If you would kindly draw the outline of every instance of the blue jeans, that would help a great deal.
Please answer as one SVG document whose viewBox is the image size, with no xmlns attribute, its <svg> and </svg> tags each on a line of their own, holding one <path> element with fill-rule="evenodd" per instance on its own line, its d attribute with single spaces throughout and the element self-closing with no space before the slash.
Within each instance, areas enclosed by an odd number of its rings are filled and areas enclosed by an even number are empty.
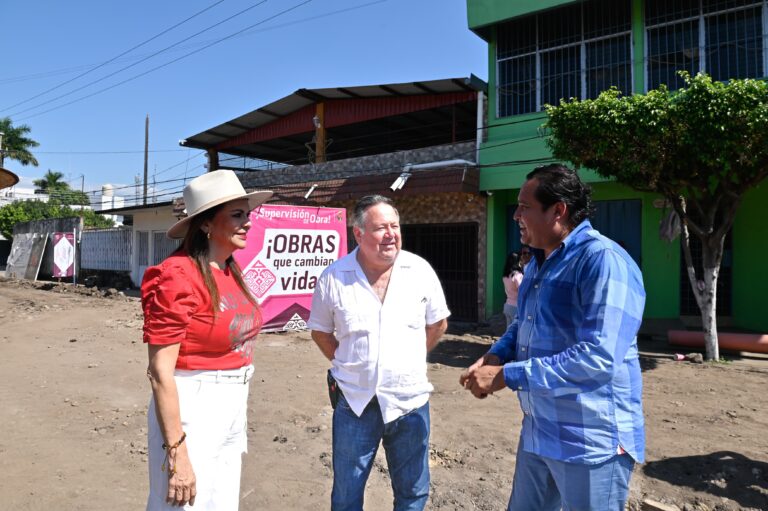
<svg viewBox="0 0 768 511">
<path fill-rule="evenodd" d="M 383 441 L 394 497 L 394 511 L 421 511 L 425 507 L 429 494 L 430 479 L 428 461 L 430 424 L 429 403 L 385 425 L 375 396 L 358 418 L 352 410 L 341 393 L 333 415 L 333 460 L 334 478 L 331 507 L 332 511 L 362 511 L 365 486 L 370 473 L 379 444 Z"/>
<path fill-rule="evenodd" d="M 629 454 L 617 455 L 605 462 L 594 465 L 568 463 L 536 455 L 525 451 L 519 446 L 514 477 L 512 493 L 508 506 L 508 511 L 559 511 L 561 508 L 566 511 L 624 511 L 629 491 L 629 482 L 634 465 L 634 461 Z"/>
</svg>

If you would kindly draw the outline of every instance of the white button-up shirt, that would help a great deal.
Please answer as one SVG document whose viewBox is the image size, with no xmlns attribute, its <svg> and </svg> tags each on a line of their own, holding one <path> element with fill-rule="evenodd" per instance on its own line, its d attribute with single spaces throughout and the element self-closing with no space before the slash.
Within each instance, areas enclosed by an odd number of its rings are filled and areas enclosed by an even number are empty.
<svg viewBox="0 0 768 511">
<path fill-rule="evenodd" d="M 352 410 L 359 416 L 373 397 L 377 398 L 385 424 L 426 403 L 433 388 L 427 378 L 426 355 L 426 327 L 448 317 L 449 313 L 441 285 L 434 271 L 426 261 L 417 255 L 400 250 L 392 270 L 384 302 L 379 300 L 358 263 L 356 250 L 329 266 L 321 275 L 315 287 L 308 328 L 327 333 L 334 333 L 339 344 L 335 352 L 331 370 Z"/>
</svg>

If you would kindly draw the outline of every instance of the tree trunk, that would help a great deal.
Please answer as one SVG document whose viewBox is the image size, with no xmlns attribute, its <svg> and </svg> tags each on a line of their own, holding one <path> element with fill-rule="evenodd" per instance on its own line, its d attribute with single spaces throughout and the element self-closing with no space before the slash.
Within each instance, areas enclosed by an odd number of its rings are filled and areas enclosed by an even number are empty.
<svg viewBox="0 0 768 511">
<path fill-rule="evenodd" d="M 705 346 L 705 359 L 719 361 L 719 350 L 716 315 L 716 293 L 719 268 L 707 268 L 705 267 L 703 271 L 704 283 L 699 304 L 702 320 L 702 324 L 704 332 Z"/>
<path fill-rule="evenodd" d="M 724 236 L 720 236 L 718 240 L 712 233 L 701 240 L 702 244 L 703 267 L 702 280 L 697 278 L 690 250 L 690 233 L 688 229 L 688 221 L 685 200 L 675 205 L 681 217 L 681 233 L 683 241 L 683 248 L 688 276 L 696 301 L 701 313 L 705 342 L 705 359 L 710 360 L 719 360 L 719 350 L 716 315 L 716 297 L 717 283 L 722 257 L 724 241 Z"/>
<path fill-rule="evenodd" d="M 716 310 L 717 284 L 722 258 L 724 242 L 724 236 L 719 237 L 712 235 L 702 240 L 703 270 L 704 289 L 699 305 L 702 316 L 702 323 L 705 335 L 706 360 L 719 360 L 719 349 L 716 318 Z"/>
</svg>

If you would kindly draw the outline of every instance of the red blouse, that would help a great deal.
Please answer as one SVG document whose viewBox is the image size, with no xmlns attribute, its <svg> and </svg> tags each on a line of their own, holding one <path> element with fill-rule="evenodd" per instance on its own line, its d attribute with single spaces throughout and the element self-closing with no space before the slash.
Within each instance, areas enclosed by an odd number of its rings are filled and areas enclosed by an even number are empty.
<svg viewBox="0 0 768 511">
<path fill-rule="evenodd" d="M 184 252 L 178 251 L 158 265 L 148 268 L 145 272 L 141 288 L 144 317 L 144 342 L 156 345 L 181 344 L 176 368 L 191 370 L 219 370 L 240 368 L 251 363 L 253 346 L 262 324 L 262 318 L 258 307 L 249 301 L 239 287 L 230 271 L 211 268 L 220 296 L 220 302 L 216 316 L 212 314 L 210 296 L 199 271 L 192 260 Z"/>
</svg>

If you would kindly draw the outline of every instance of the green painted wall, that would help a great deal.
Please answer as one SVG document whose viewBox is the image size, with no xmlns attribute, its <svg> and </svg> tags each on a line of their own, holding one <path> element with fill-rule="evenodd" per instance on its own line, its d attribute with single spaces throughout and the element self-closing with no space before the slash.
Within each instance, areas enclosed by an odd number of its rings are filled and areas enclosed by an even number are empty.
<svg viewBox="0 0 768 511">
<path fill-rule="evenodd" d="M 511 117 L 497 118 L 495 29 L 492 24 L 517 16 L 568 3 L 567 1 L 515 1 L 473 0 L 468 2 L 469 23 L 472 28 L 484 26 L 483 35 L 488 38 L 489 89 L 488 100 L 488 130 L 486 139 L 481 146 L 480 162 L 483 166 L 480 179 L 480 190 L 493 192 L 488 204 L 487 310 L 489 315 L 500 311 L 505 299 L 500 277 L 507 251 L 507 208 L 517 203 L 517 193 L 527 174 L 540 163 L 523 163 L 527 160 L 551 157 L 540 128 L 546 120 L 546 114 L 540 112 Z M 645 318 L 674 318 L 679 316 L 680 274 L 679 263 L 680 251 L 678 242 L 668 243 L 659 239 L 658 226 L 665 211 L 654 206 L 655 195 L 638 192 L 600 177 L 587 169 L 580 171 L 582 179 L 593 184 L 594 200 L 642 199 L 641 229 L 642 265 L 647 295 Z M 633 0 L 633 84 L 636 91 L 644 90 L 643 57 L 644 53 L 643 20 L 644 0 Z"/>
<path fill-rule="evenodd" d="M 768 261 L 768 179 L 760 185 L 746 194 L 737 214 L 733 229 L 733 284 L 732 321 L 734 326 L 768 333 Z"/>
<path fill-rule="evenodd" d="M 650 319 L 675 318 L 679 316 L 680 304 L 680 258 L 679 241 L 669 243 L 659 239 L 659 224 L 666 210 L 656 206 L 661 204 L 658 195 L 640 192 L 613 182 L 593 183 L 593 201 L 640 199 L 642 201 L 641 232 L 641 265 L 647 297 L 644 317 Z M 501 277 L 506 254 L 508 225 L 507 224 L 507 207 L 516 204 L 518 189 L 498 190 L 489 198 L 488 217 L 488 273 L 487 314 L 491 315 L 500 312 L 505 299 Z"/>
<path fill-rule="evenodd" d="M 573 0 L 467 0 L 467 7 L 469 28 L 478 32 L 478 34 L 486 38 L 487 33 L 482 30 L 478 30 L 501 21 L 527 14 L 531 12 L 543 10 L 575 2 Z"/>
<path fill-rule="evenodd" d="M 486 284 L 486 315 L 490 316 L 501 311 L 503 304 L 506 299 L 501 278 L 503 268 L 507 253 L 507 209 L 509 205 L 517 202 L 518 190 L 507 189 L 493 192 L 492 196 L 488 197 L 487 212 L 487 264 L 486 269 L 487 273 Z"/>
<path fill-rule="evenodd" d="M 489 86 L 488 101 L 488 132 L 480 152 L 481 173 L 480 188 L 493 193 L 488 202 L 487 314 L 500 313 L 505 298 L 500 276 L 506 255 L 507 239 L 507 208 L 517 202 L 517 194 L 526 174 L 539 164 L 521 162 L 525 160 L 550 157 L 540 129 L 547 116 L 541 112 L 511 117 L 497 118 L 495 23 L 572 2 L 549 0 L 532 1 L 484 0 L 467 0 L 469 26 L 488 41 Z M 746 195 L 738 213 L 733 232 L 733 254 L 732 323 L 735 327 L 768 332 L 768 265 L 765 261 L 768 251 L 768 180 Z M 638 192 L 613 182 L 608 182 L 590 171 L 581 171 L 582 178 L 593 184 L 594 200 L 642 199 L 642 205 L 642 267 L 647 295 L 645 317 L 655 319 L 678 318 L 680 310 L 680 256 L 679 239 L 669 244 L 658 238 L 659 223 L 665 211 L 654 205 L 655 195 Z M 645 0 L 632 0 L 633 84 L 636 92 L 644 92 L 644 28 L 643 15 Z"/>
</svg>

